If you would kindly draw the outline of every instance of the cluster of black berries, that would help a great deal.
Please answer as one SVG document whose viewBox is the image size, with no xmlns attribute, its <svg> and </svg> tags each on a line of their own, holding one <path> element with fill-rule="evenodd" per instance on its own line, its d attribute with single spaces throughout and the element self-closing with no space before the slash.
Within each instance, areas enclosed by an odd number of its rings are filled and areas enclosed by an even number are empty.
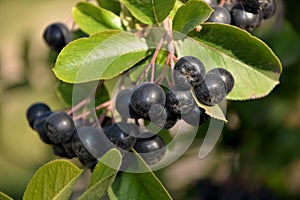
<svg viewBox="0 0 300 200">
<path fill-rule="evenodd" d="M 155 164 L 162 159 L 165 153 L 164 142 L 160 136 L 148 132 L 140 133 L 137 125 L 124 122 L 121 122 L 110 124 L 105 130 L 91 126 L 82 126 L 76 127 L 72 117 L 66 113 L 61 111 L 52 112 L 47 104 L 41 103 L 34 103 L 27 109 L 26 116 L 29 124 L 39 135 L 42 141 L 53 146 L 54 154 L 61 157 L 70 158 L 78 157 L 82 164 L 91 169 L 93 169 L 98 162 L 97 158 L 99 158 L 111 148 L 116 147 L 120 149 L 120 150 L 129 151 L 133 148 L 140 154 L 149 165 Z"/>
<path fill-rule="evenodd" d="M 263 19 L 267 19 L 275 15 L 276 7 L 276 0 L 250 0 L 226 1 L 223 7 L 217 5 L 217 1 L 207 0 L 205 1 L 215 10 L 211 15 L 207 21 L 210 22 L 214 22 L 227 24 L 231 24 L 246 30 L 250 32 L 253 28 L 258 27 Z"/>
<path fill-rule="evenodd" d="M 125 118 L 129 118 L 149 120 L 158 127 L 168 129 L 174 126 L 179 119 L 181 119 L 193 126 L 198 126 L 207 121 L 210 117 L 206 114 L 204 109 L 198 106 L 193 97 L 191 90 L 192 88 L 196 96 L 199 101 L 209 106 L 212 106 L 221 102 L 232 89 L 234 85 L 234 79 L 230 72 L 222 68 L 215 68 L 207 73 L 203 64 L 199 59 L 191 56 L 185 56 L 178 60 L 174 67 L 174 72 L 175 86 L 167 89 L 165 93 L 163 87 L 154 83 L 146 82 L 140 84 L 133 88 L 129 88 L 121 90 L 116 97 L 116 109 L 121 116 Z"/>
<path fill-rule="evenodd" d="M 46 27 L 46 28 L 43 34 L 43 38 L 50 48 L 51 49 L 59 53 L 72 39 L 72 35 L 71 31 L 67 28 L 65 24 L 61 23 L 53 23 Z"/>
</svg>

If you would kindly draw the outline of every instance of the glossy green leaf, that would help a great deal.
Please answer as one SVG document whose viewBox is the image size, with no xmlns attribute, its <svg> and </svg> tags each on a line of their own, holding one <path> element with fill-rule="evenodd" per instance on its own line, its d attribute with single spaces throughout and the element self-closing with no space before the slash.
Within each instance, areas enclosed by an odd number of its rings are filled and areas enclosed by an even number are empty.
<svg viewBox="0 0 300 200">
<path fill-rule="evenodd" d="M 121 165 L 122 161 L 122 156 L 120 152 L 116 149 L 112 149 L 109 151 L 100 159 L 93 172 L 89 183 L 88 190 L 79 198 L 80 200 L 97 199 L 101 199 L 101 198 L 112 184 Z"/>
<path fill-rule="evenodd" d="M 188 38 L 178 41 L 177 51 L 180 56 L 184 56 L 189 55 L 197 57 L 203 62 L 207 70 L 219 67 L 224 68 L 231 72 L 235 80 L 235 84 L 233 90 L 228 94 L 227 98 L 233 100 L 243 100 L 259 98 L 268 95 L 271 91 L 279 82 L 279 80 L 282 69 L 280 61 L 268 46 L 260 40 L 249 33 L 238 28 L 232 26 L 221 24 L 207 23 L 202 25 L 202 30 L 199 32 L 193 32 L 189 35 L 193 38 Z"/>
<path fill-rule="evenodd" d="M 76 4 L 76 5 L 72 10 L 72 15 L 74 20 L 81 30 L 88 34 L 92 34 L 103 30 L 111 29 L 115 29 L 122 30 L 121 18 L 112 12 L 101 7 L 99 7 L 91 3 L 85 2 L 80 2 Z"/>
<path fill-rule="evenodd" d="M 38 169 L 32 178 L 27 186 L 26 190 L 23 197 L 24 200 L 30 200 L 34 199 L 37 200 L 54 199 L 65 200 L 69 199 L 70 195 L 71 195 L 73 186 L 74 186 L 76 181 L 80 175 L 83 171 L 70 162 L 63 160 L 54 160 L 44 165 Z"/>
<path fill-rule="evenodd" d="M 121 10 L 121 5 L 119 0 L 97 0 L 98 4 L 103 8 L 107 10 L 109 10 L 113 12 L 118 15 L 119 15 L 119 14 Z"/>
<path fill-rule="evenodd" d="M 152 52 L 155 46 L 144 39 L 136 37 L 135 35 L 128 32 L 113 30 L 108 31 L 103 31 L 86 38 L 79 39 L 70 43 L 62 50 L 57 59 L 55 66 L 53 70 L 58 79 L 71 83 L 79 83 L 103 79 L 110 79 L 120 74 L 133 66 Z"/>
<path fill-rule="evenodd" d="M 175 3 L 175 0 L 120 0 L 126 7 L 131 13 L 133 16 L 143 23 L 148 24 L 157 24 L 161 22 L 169 15 L 173 8 Z"/>
<path fill-rule="evenodd" d="M 124 200 L 131 199 L 154 200 L 152 199 L 167 200 L 171 200 L 172 198 L 161 182 L 151 170 L 147 164 L 143 161 L 141 157 L 137 153 L 138 164 L 140 168 L 146 169 L 150 172 L 142 173 L 135 173 L 121 172 L 114 182 L 112 186 L 112 191 L 109 191 L 109 196 L 113 197 L 113 199 Z"/>
<path fill-rule="evenodd" d="M 173 20 L 173 30 L 180 32 L 184 34 L 185 34 L 192 30 L 198 25 L 203 22 L 208 18 L 212 11 L 212 10 L 205 2 L 198 0 L 190 0 L 184 5 L 179 8 Z"/>
<path fill-rule="evenodd" d="M 0 191 L 0 200 L 13 200 L 13 199 L 4 193 Z"/>
</svg>

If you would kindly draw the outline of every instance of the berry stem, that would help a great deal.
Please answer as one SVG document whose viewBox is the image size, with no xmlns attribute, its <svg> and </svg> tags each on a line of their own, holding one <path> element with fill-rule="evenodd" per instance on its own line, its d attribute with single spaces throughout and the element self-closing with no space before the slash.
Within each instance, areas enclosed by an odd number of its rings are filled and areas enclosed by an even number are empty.
<svg viewBox="0 0 300 200">
<path fill-rule="evenodd" d="M 102 109 L 100 108 L 110 107 L 111 105 L 111 100 L 109 100 L 101 104 L 96 107 L 95 108 L 94 110 L 96 111 Z M 87 111 L 83 113 L 82 113 L 79 115 L 75 117 L 73 117 L 73 120 L 77 120 L 81 118 L 85 118 L 86 117 L 92 113 L 92 110 L 88 110 L 90 111 Z"/>
</svg>

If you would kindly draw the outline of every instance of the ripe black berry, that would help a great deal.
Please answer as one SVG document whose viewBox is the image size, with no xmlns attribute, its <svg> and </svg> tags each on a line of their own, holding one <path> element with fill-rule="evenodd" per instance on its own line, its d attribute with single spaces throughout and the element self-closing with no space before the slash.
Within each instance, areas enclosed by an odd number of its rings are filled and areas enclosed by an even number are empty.
<svg viewBox="0 0 300 200">
<path fill-rule="evenodd" d="M 109 145 L 109 142 L 105 136 L 102 130 L 91 126 L 82 126 L 84 127 L 79 127 L 75 132 L 72 138 L 72 147 L 74 152 L 79 159 L 80 160 L 84 163 L 88 163 L 100 157 L 105 154 L 105 153 L 109 148 L 108 143 Z"/>
<path fill-rule="evenodd" d="M 271 2 L 270 0 L 270 3 L 263 7 L 262 10 L 262 15 L 264 19 L 266 19 L 270 18 L 274 16 L 276 11 L 276 0 L 272 0 Z"/>
<path fill-rule="evenodd" d="M 70 159 L 74 157 L 74 154 L 70 154 L 66 151 L 65 147 L 61 144 L 53 144 L 52 146 L 54 154 L 60 157 L 67 158 L 69 158 Z"/>
<path fill-rule="evenodd" d="M 273 0 L 243 0 L 243 2 L 245 5 L 254 9 L 261 9 L 269 5 Z"/>
<path fill-rule="evenodd" d="M 234 25 L 241 28 L 246 30 L 249 31 L 253 30 L 255 27 L 259 26 L 262 18 L 261 16 L 261 12 L 258 10 L 254 9 L 242 4 L 243 3 L 238 3 L 231 9 L 232 23 Z"/>
<path fill-rule="evenodd" d="M 213 10 L 214 9 L 213 13 L 212 13 L 207 21 L 208 22 L 213 22 L 226 24 L 230 24 L 231 22 L 231 17 L 230 13 L 226 8 L 218 6 L 212 6 Z"/>
<path fill-rule="evenodd" d="M 196 96 L 198 100 L 204 104 L 209 105 L 207 106 L 212 106 L 219 103 L 225 98 L 226 94 L 226 89 L 225 84 L 221 77 L 218 74 L 212 73 L 206 75 L 205 79 L 202 84 L 194 88 L 194 91 Z"/>
<path fill-rule="evenodd" d="M 138 152 L 148 165 L 152 165 L 157 163 L 158 162 L 162 159 L 166 152 L 165 143 L 161 137 L 159 136 L 149 132 L 145 132 L 140 135 L 140 138 L 138 138 L 133 148 Z"/>
<path fill-rule="evenodd" d="M 227 94 L 232 91 L 232 90 L 234 86 L 234 79 L 231 73 L 227 70 L 223 68 L 215 68 L 211 70 L 208 73 L 208 74 L 213 73 L 217 74 L 221 77 L 225 84 L 226 88 L 226 94 Z"/>
<path fill-rule="evenodd" d="M 174 67 L 174 77 L 176 84 L 180 87 L 188 89 L 194 86 L 200 85 L 205 76 L 205 68 L 202 62 L 197 58 L 190 56 L 184 56 L 178 60 Z"/>
<path fill-rule="evenodd" d="M 54 24 L 50 24 L 45 30 L 43 34 L 43 37 L 44 39 L 51 49 L 57 52 L 59 52 L 71 41 L 72 37 L 70 30 L 62 23 L 52 23 Z"/>
<path fill-rule="evenodd" d="M 157 105 L 152 106 L 149 112 L 149 117 L 152 123 L 158 127 L 168 129 L 172 128 L 176 123 L 178 121 L 179 115 L 172 113 L 166 108 L 160 105 L 156 104 Z"/>
<path fill-rule="evenodd" d="M 195 102 L 191 93 L 190 90 L 185 90 L 179 87 L 175 87 L 177 86 L 170 88 L 169 88 L 166 93 L 166 106 L 169 111 L 178 115 L 185 114 L 191 111 L 192 108 Z"/>
<path fill-rule="evenodd" d="M 195 104 L 194 105 L 191 111 L 188 113 L 184 115 L 182 115 L 182 119 L 189 124 L 193 126 L 197 127 L 203 124 L 209 119 L 210 119 L 210 116 L 206 114 L 204 109 L 197 106 L 199 105 Z"/>
<path fill-rule="evenodd" d="M 58 112 L 54 112 L 46 119 L 45 124 L 45 129 L 49 138 L 50 138 L 52 142 L 58 144 L 66 142 L 70 140 L 75 130 L 75 127 L 73 119 L 66 113 L 59 111 Z"/>
<path fill-rule="evenodd" d="M 146 118 L 150 117 L 148 113 L 150 109 L 153 105 L 158 104 L 164 106 L 165 104 L 166 99 L 164 91 L 159 85 L 152 83 L 143 83 L 139 85 L 133 90 L 133 91 L 130 98 L 130 105 L 135 112 L 144 117 Z"/>
<path fill-rule="evenodd" d="M 51 111 L 51 110 L 47 104 L 38 102 L 33 104 L 27 109 L 26 114 L 27 120 L 31 128 L 33 128 L 33 124 L 36 118 L 37 118 L 43 114 L 44 112 L 48 112 Z"/>
<path fill-rule="evenodd" d="M 34 129 L 38 134 L 41 140 L 47 144 L 53 144 L 53 143 L 48 136 L 45 129 L 45 121 L 50 114 L 52 114 L 52 112 L 51 111 L 47 111 L 45 112 L 44 112 L 34 120 L 33 127 Z"/>
<path fill-rule="evenodd" d="M 133 124 L 129 124 L 125 122 L 119 122 L 113 124 L 106 129 L 105 133 L 108 139 L 116 146 L 122 149 L 129 151 L 132 147 L 134 144 L 136 140 L 136 136 L 139 134 L 139 130 L 137 125 Z"/>
</svg>

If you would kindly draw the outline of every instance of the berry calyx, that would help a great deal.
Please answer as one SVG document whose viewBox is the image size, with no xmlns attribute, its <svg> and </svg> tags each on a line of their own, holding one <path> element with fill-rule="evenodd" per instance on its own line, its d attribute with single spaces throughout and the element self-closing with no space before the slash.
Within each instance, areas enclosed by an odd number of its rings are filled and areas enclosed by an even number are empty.
<svg viewBox="0 0 300 200">
<path fill-rule="evenodd" d="M 225 98 L 226 94 L 226 87 L 224 82 L 221 77 L 218 74 L 212 73 L 206 75 L 205 79 L 202 84 L 194 88 L 194 91 L 197 98 L 200 102 L 206 105 L 211 106 L 212 106 L 219 103 Z"/>
<path fill-rule="evenodd" d="M 205 72 L 206 72 L 204 65 L 198 58 L 191 56 L 184 56 L 177 61 L 174 67 L 174 77 L 176 85 L 183 88 L 188 89 L 195 86 L 200 85 L 203 80 L 205 76 Z"/>
<path fill-rule="evenodd" d="M 208 73 L 208 74 L 213 73 L 217 74 L 221 77 L 225 84 L 226 88 L 226 94 L 227 94 L 232 91 L 232 90 L 234 86 L 234 79 L 231 73 L 227 70 L 223 68 L 215 68 L 211 70 Z"/>
<path fill-rule="evenodd" d="M 146 118 L 149 118 L 149 113 L 148 113 L 151 107 L 156 104 L 164 106 L 165 104 L 166 99 L 164 91 L 159 85 L 152 83 L 147 82 L 136 86 L 133 91 L 130 98 L 130 105 L 133 110 L 140 115 Z"/>
<path fill-rule="evenodd" d="M 148 165 L 152 165 L 158 163 L 164 156 L 166 152 L 165 143 L 162 138 L 158 135 L 154 134 L 150 132 L 145 132 L 140 135 L 140 138 L 138 138 L 133 148 L 137 151 Z"/>
<path fill-rule="evenodd" d="M 66 26 L 65 24 L 61 23 L 52 23 L 54 24 L 50 24 L 45 30 L 43 34 L 43 37 L 44 39 L 51 49 L 57 52 L 60 52 L 72 39 L 72 35 L 70 31 Z"/>
<path fill-rule="evenodd" d="M 175 86 L 176 87 L 169 88 L 166 93 L 166 106 L 169 111 L 178 115 L 185 114 L 191 111 L 192 108 L 195 102 L 191 93 L 190 90 L 186 90 Z"/>
<path fill-rule="evenodd" d="M 26 113 L 27 120 L 31 128 L 35 128 L 33 126 L 35 119 L 36 119 L 44 113 L 47 112 L 51 111 L 50 107 L 46 104 L 41 102 L 36 102 L 38 103 L 35 103 L 31 105 L 30 106 L 27 110 Z"/>
<path fill-rule="evenodd" d="M 132 148 L 136 141 L 136 137 L 139 133 L 139 131 L 138 126 L 134 124 L 130 124 L 125 122 L 119 122 L 113 124 L 106 129 L 105 134 L 110 141 L 116 146 L 124 150 L 128 151 Z"/>
<path fill-rule="evenodd" d="M 46 119 L 45 124 L 45 129 L 48 136 L 51 140 L 54 143 L 58 144 L 66 142 L 70 140 L 75 130 L 75 125 L 73 119 L 66 113 L 59 111 L 58 112 L 54 112 Z"/>
<path fill-rule="evenodd" d="M 213 12 L 208 19 L 207 22 L 212 22 L 226 24 L 230 24 L 231 22 L 231 17 L 230 13 L 226 8 L 218 6 L 213 6 L 211 7 L 215 10 Z"/>
</svg>

